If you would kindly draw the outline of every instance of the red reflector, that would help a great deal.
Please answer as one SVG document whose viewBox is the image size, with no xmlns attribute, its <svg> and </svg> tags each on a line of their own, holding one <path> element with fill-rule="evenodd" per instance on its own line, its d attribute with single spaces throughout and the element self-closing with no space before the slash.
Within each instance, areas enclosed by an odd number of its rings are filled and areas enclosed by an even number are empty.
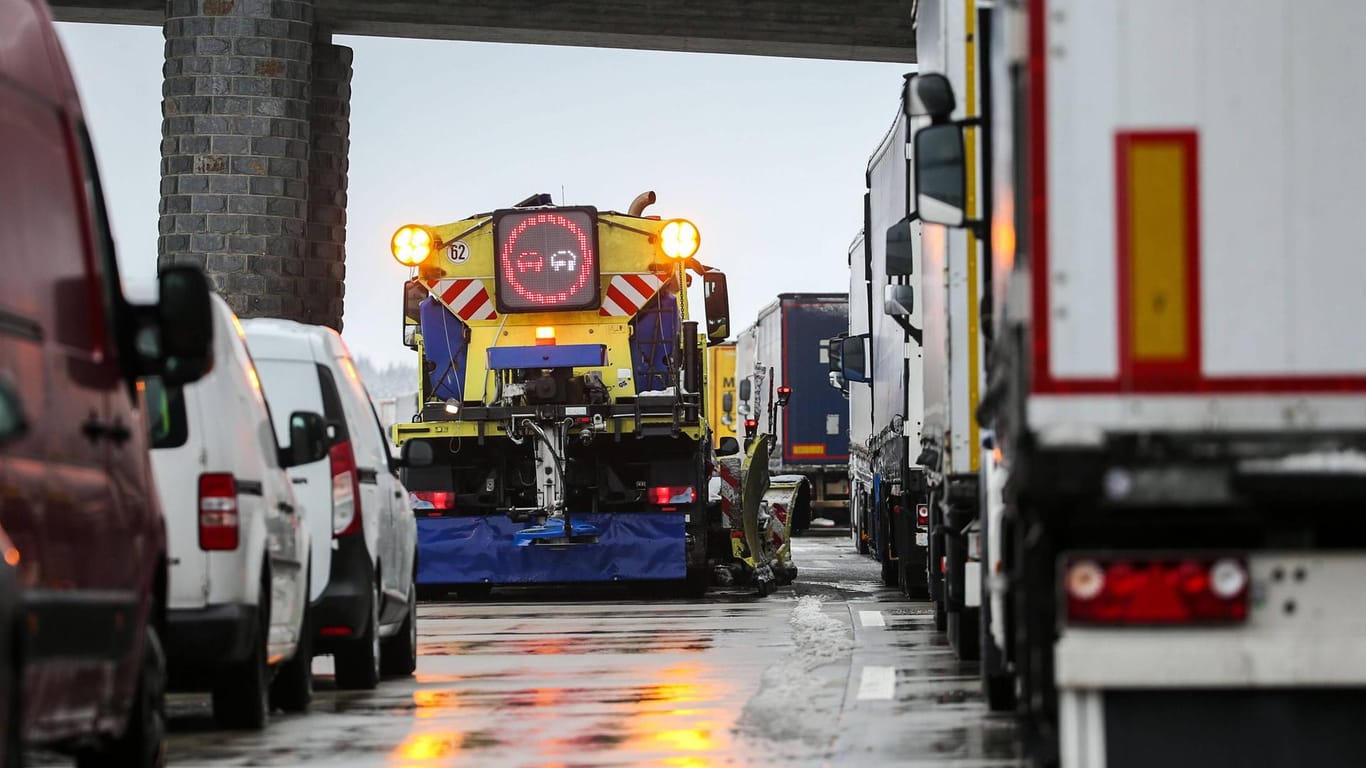
<svg viewBox="0 0 1366 768">
<path fill-rule="evenodd" d="M 230 473 L 206 473 L 199 476 L 198 487 L 198 506 L 199 546 L 206 551 L 234 551 L 239 545 L 239 520 L 235 477 Z"/>
<path fill-rule="evenodd" d="M 322 627 L 319 633 L 323 636 L 330 637 L 338 637 L 349 636 L 353 634 L 350 628 L 342 626 L 333 626 L 329 627 Z"/>
<path fill-rule="evenodd" d="M 696 501 L 696 489 L 692 486 L 670 486 L 666 487 L 649 487 L 648 492 L 649 502 L 654 505 L 667 505 L 690 504 Z"/>
<path fill-rule="evenodd" d="M 1158 625 L 1241 622 L 1247 618 L 1249 578 L 1245 562 L 1235 558 L 1196 558 L 1099 562 L 1093 559 L 1076 559 L 1069 562 L 1063 576 L 1068 620 L 1080 624 L 1115 624 Z"/>
</svg>

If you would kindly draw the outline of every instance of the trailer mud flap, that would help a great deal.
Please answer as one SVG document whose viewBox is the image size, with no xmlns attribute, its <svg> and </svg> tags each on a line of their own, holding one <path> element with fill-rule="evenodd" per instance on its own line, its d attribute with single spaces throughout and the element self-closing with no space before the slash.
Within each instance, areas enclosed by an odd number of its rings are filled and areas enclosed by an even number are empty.
<svg viewBox="0 0 1366 768">
<path fill-rule="evenodd" d="M 491 584 L 525 584 L 682 579 L 686 574 L 684 518 L 680 513 L 574 514 L 573 520 L 595 526 L 598 541 L 566 547 L 518 546 L 513 536 L 529 525 L 513 522 L 505 516 L 421 518 L 417 520 L 419 553 L 417 581 L 424 585 L 484 583 Z"/>
</svg>

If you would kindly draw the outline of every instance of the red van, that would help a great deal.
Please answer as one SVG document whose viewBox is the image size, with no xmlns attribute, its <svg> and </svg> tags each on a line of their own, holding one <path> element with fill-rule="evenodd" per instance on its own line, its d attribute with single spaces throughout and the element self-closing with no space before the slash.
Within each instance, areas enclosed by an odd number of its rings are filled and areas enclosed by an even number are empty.
<svg viewBox="0 0 1366 768">
<path fill-rule="evenodd" d="M 26 743 L 71 751 L 80 765 L 143 766 L 164 764 L 164 654 L 161 647 L 167 570 L 164 524 L 151 477 L 140 377 L 156 373 L 171 385 L 197 379 L 210 364 L 211 320 L 207 280 L 196 268 L 175 267 L 162 272 L 158 305 L 134 306 L 123 297 L 95 164 L 74 85 L 45 5 L 39 0 L 0 0 L 0 169 L 0 381 L 20 406 L 27 429 L 0 446 L 0 523 L 16 548 L 20 606 L 15 619 L 0 632 L 15 639 L 16 652 L 1 660 L 5 676 L 21 684 L 0 686 L 21 703 L 19 727 Z"/>
</svg>

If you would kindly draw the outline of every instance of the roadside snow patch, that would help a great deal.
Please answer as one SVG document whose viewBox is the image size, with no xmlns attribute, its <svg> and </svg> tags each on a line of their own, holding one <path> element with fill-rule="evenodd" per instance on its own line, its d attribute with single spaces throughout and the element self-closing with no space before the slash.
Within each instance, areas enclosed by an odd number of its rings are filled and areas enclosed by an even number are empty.
<svg viewBox="0 0 1366 768">
<path fill-rule="evenodd" d="M 788 654 L 767 668 L 762 675 L 758 692 L 747 702 L 738 722 L 739 733 L 776 742 L 797 741 L 809 747 L 827 746 L 835 736 L 839 710 L 845 687 L 846 676 L 838 670 L 822 670 L 822 668 L 848 659 L 853 647 L 852 633 L 847 624 L 824 613 L 821 601 L 813 596 L 805 596 L 799 599 L 789 620 L 794 647 Z"/>
</svg>

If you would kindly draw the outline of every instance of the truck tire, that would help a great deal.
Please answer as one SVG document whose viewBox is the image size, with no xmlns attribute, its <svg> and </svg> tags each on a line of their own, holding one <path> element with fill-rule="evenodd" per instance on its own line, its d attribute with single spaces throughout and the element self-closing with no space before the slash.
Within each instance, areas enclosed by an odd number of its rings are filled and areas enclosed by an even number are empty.
<svg viewBox="0 0 1366 768">
<path fill-rule="evenodd" d="M 313 657 L 313 628 L 310 610 L 305 606 L 299 640 L 292 658 L 280 665 L 270 686 L 270 702 L 272 707 L 287 713 L 301 713 L 309 710 L 313 693 L 312 661 Z"/>
<path fill-rule="evenodd" d="M 996 646 L 991 629 L 993 622 L 1004 617 L 995 617 L 992 607 L 991 596 L 987 578 L 982 578 L 981 583 L 979 642 L 981 661 L 982 687 L 984 697 L 990 710 L 996 712 L 1004 712 L 1013 710 L 1015 703 L 1015 681 L 1009 670 L 1004 653 Z"/>
<path fill-rule="evenodd" d="M 360 635 L 341 645 L 334 654 L 335 680 L 338 688 L 346 690 L 373 690 L 379 683 L 381 654 L 379 630 L 379 614 L 380 596 L 377 587 L 372 593 L 365 627 Z"/>
<path fill-rule="evenodd" d="M 269 710 L 270 671 L 268 667 L 266 645 L 269 619 L 268 606 L 263 606 L 254 617 L 248 656 L 243 661 L 225 666 L 216 676 L 211 695 L 214 719 L 221 727 L 242 730 L 261 730 L 267 722 Z"/>
<path fill-rule="evenodd" d="M 117 740 L 93 749 L 78 752 L 76 756 L 76 768 L 163 768 L 166 763 L 166 728 L 165 711 L 166 661 L 157 630 L 150 622 L 144 631 L 142 660 L 136 690 L 124 732 Z"/>
<path fill-rule="evenodd" d="M 381 673 L 390 676 L 411 676 L 416 669 L 417 657 L 417 645 L 416 615 L 417 609 L 415 584 L 409 588 L 407 613 L 398 633 L 392 637 L 382 641 L 381 658 Z"/>
</svg>

